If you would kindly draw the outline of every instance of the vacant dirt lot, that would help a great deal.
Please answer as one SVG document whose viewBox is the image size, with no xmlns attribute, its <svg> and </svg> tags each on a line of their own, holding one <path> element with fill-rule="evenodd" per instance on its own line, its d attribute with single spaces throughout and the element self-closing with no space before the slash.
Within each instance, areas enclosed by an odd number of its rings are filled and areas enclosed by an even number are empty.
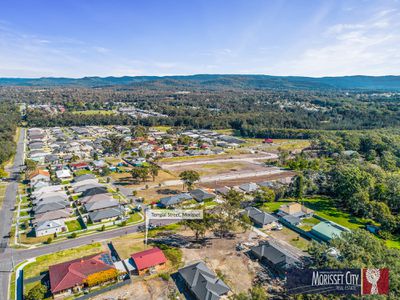
<svg viewBox="0 0 400 300">
<path fill-rule="evenodd" d="M 249 232 L 244 234 L 240 234 L 234 239 L 229 240 L 225 239 L 212 239 L 211 244 L 200 249 L 182 249 L 183 253 L 183 258 L 186 265 L 196 261 L 203 260 L 215 272 L 222 274 L 224 280 L 232 289 L 235 293 L 247 290 L 251 285 L 258 265 L 250 260 L 248 257 L 241 253 L 238 253 L 235 249 L 237 243 L 252 241 L 248 238 L 254 235 L 253 233 Z"/>
<path fill-rule="evenodd" d="M 249 177 L 241 178 L 229 180 L 222 180 L 215 182 L 203 183 L 199 184 L 200 186 L 208 188 L 212 188 L 212 189 L 225 186 L 229 186 L 230 187 L 239 185 L 244 183 L 253 182 L 257 183 L 260 182 L 272 180 L 276 180 L 284 178 L 295 175 L 295 173 L 290 171 L 286 171 L 278 174 L 264 175 L 265 176 Z"/>
<path fill-rule="evenodd" d="M 256 172 L 265 170 L 265 168 L 261 165 L 256 164 L 247 162 L 232 162 L 214 163 L 208 162 L 208 163 L 196 165 L 190 165 L 184 166 L 186 165 L 171 167 L 168 169 L 177 176 L 183 171 L 188 170 L 193 170 L 198 172 L 202 176 L 224 174 L 232 174 L 242 172 L 247 172 L 252 171 Z"/>
<path fill-rule="evenodd" d="M 137 299 L 144 300 L 161 300 L 168 299 L 168 295 L 169 291 L 175 289 L 175 285 L 172 280 L 165 281 L 160 278 L 154 278 L 150 280 L 144 280 L 138 281 L 120 288 L 100 295 L 95 298 L 97 300 L 108 300 L 112 299 L 125 300 Z"/>
<path fill-rule="evenodd" d="M 153 201 L 157 201 L 161 198 L 178 194 L 182 192 L 183 192 L 183 188 L 182 184 L 177 186 L 159 187 L 154 188 L 150 188 L 146 190 L 138 190 L 137 192 L 137 196 L 139 197 L 143 197 L 145 201 L 145 203 L 149 203 Z"/>
</svg>

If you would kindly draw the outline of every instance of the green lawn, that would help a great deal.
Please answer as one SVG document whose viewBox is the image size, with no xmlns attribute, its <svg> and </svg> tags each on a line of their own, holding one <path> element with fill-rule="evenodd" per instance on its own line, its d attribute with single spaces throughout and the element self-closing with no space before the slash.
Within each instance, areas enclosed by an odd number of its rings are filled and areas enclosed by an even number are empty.
<svg viewBox="0 0 400 300">
<path fill-rule="evenodd" d="M 157 130 L 161 132 L 165 132 L 169 129 L 173 127 L 169 126 L 155 126 L 151 128 Z"/>
<path fill-rule="evenodd" d="M 331 221 L 348 228 L 352 229 L 362 228 L 367 224 L 373 220 L 360 218 L 352 216 L 348 213 L 342 211 L 335 206 L 335 202 L 331 198 L 320 196 L 315 197 L 305 198 L 302 200 L 302 204 L 309 208 L 314 210 L 317 215 L 321 217 Z M 294 200 L 286 200 L 280 201 L 267 203 L 263 203 L 259 208 L 267 212 L 273 212 L 277 211 L 282 204 L 287 204 L 296 201 Z M 316 220 L 310 219 L 311 225 L 316 225 Z"/>
<path fill-rule="evenodd" d="M 396 240 L 386 240 L 385 242 L 387 247 L 391 248 L 395 248 L 400 249 L 400 237 Z"/>
<path fill-rule="evenodd" d="M 354 229 L 363 228 L 370 222 L 373 220 L 355 217 L 348 213 L 342 211 L 335 206 L 335 202 L 331 199 L 326 197 L 314 197 L 310 198 L 303 199 L 303 204 L 307 207 L 314 210 L 317 215 L 350 229 Z"/>
<path fill-rule="evenodd" d="M 262 204 L 259 208 L 264 211 L 267 212 L 272 213 L 277 211 L 281 205 L 286 204 L 293 202 L 293 200 L 284 200 L 282 201 L 270 202 L 266 202 Z"/>
<path fill-rule="evenodd" d="M 29 215 L 28 211 L 20 211 L 20 217 L 28 216 Z"/>
<path fill-rule="evenodd" d="M 302 221 L 300 226 L 297 226 L 305 231 L 310 231 L 313 226 L 321 222 L 321 221 L 313 217 L 309 217 L 311 218 L 306 218 L 302 220 Z"/>
<path fill-rule="evenodd" d="M 74 172 L 75 176 L 79 176 L 88 174 L 92 174 L 93 172 L 89 170 L 84 169 L 82 170 L 78 170 Z"/>
<path fill-rule="evenodd" d="M 139 213 L 133 213 L 135 214 L 130 214 L 129 219 L 127 219 L 127 223 L 134 223 L 139 221 L 143 218 L 142 217 Z"/>
<path fill-rule="evenodd" d="M 86 110 L 84 111 L 72 111 L 73 114 L 91 115 L 101 114 L 102 115 L 109 115 L 117 113 L 115 112 L 117 111 L 109 110 Z"/>
<path fill-rule="evenodd" d="M 4 198 L 7 185 L 4 183 L 0 183 L 0 208 L 1 208 Z"/>
<path fill-rule="evenodd" d="M 29 202 L 28 200 L 28 196 L 23 196 L 22 199 L 21 204 L 25 204 Z"/>
<path fill-rule="evenodd" d="M 59 263 L 79 258 L 100 252 L 104 250 L 101 243 L 96 243 L 74 248 L 65 250 L 50 254 L 37 257 L 35 262 L 28 265 L 24 269 L 24 279 L 35 277 L 48 270 L 49 266 Z"/>
<path fill-rule="evenodd" d="M 81 223 L 77 220 L 71 220 L 73 221 L 69 221 L 65 222 L 65 223 L 67 227 L 69 232 L 80 230 L 82 230 L 83 229 Z"/>
</svg>

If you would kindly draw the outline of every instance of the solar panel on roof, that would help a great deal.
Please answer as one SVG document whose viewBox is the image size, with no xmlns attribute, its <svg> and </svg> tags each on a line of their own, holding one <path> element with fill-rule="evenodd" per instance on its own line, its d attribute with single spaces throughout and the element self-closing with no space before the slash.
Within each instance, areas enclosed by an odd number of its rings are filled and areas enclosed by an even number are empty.
<svg viewBox="0 0 400 300">
<path fill-rule="evenodd" d="M 113 263 L 111 257 L 107 254 L 103 254 L 100 256 L 100 260 L 104 262 L 104 263 L 109 265 L 113 265 Z"/>
</svg>

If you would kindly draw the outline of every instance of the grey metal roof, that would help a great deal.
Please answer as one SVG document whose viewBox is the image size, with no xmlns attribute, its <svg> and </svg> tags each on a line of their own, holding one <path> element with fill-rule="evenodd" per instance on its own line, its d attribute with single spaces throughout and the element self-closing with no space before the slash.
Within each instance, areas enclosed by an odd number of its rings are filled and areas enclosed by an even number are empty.
<svg viewBox="0 0 400 300">
<path fill-rule="evenodd" d="M 51 211 L 60 210 L 58 209 L 63 209 L 69 205 L 69 203 L 65 201 L 63 202 L 55 202 L 40 204 L 36 207 L 33 210 L 35 214 L 39 214 Z"/>
<path fill-rule="evenodd" d="M 293 225 L 297 225 L 297 224 L 301 223 L 301 219 L 295 216 L 291 215 L 285 215 L 281 218 Z"/>
<path fill-rule="evenodd" d="M 106 190 L 105 186 L 99 183 L 90 183 L 92 184 L 88 184 L 76 187 L 75 189 L 74 187 L 74 192 L 77 193 L 85 192 L 86 191 L 93 188 L 100 187 L 104 187 Z"/>
<path fill-rule="evenodd" d="M 116 217 L 122 215 L 122 210 L 118 208 L 108 208 L 104 209 L 95 211 L 89 213 L 89 217 L 92 222 L 101 221 L 101 220 Z"/>
<path fill-rule="evenodd" d="M 227 195 L 231 189 L 228 187 L 224 186 L 224 187 L 217 188 L 216 187 L 215 192 L 223 195 Z"/>
<path fill-rule="evenodd" d="M 51 229 L 64 226 L 63 225 L 63 222 L 50 220 L 48 221 L 42 221 L 37 223 L 35 229 L 36 233 L 38 231 L 44 230 Z"/>
<path fill-rule="evenodd" d="M 51 196 L 43 198 L 33 200 L 32 202 L 34 205 L 38 205 L 47 203 L 58 202 L 64 202 L 68 203 L 67 199 L 64 197 L 60 195 L 53 195 L 55 196 Z"/>
<path fill-rule="evenodd" d="M 66 208 L 58 210 L 35 215 L 35 217 L 32 221 L 33 224 L 35 224 L 41 221 L 51 220 L 62 219 L 70 217 L 70 215 L 72 211 L 70 208 Z"/>
<path fill-rule="evenodd" d="M 264 225 L 266 225 L 277 221 L 278 219 L 273 216 L 254 207 L 247 207 L 246 210 L 249 217 L 249 218 L 257 223 Z"/>
<path fill-rule="evenodd" d="M 79 199 L 80 202 L 83 203 L 87 203 L 95 201 L 106 200 L 112 200 L 115 198 L 112 198 L 112 194 L 108 193 L 106 194 L 97 194 L 84 197 Z"/>
<path fill-rule="evenodd" d="M 215 198 L 216 196 L 216 195 L 212 193 L 208 193 L 208 192 L 202 189 L 196 189 L 191 191 L 190 192 L 190 193 L 195 200 L 199 202 L 206 200 Z"/>
<path fill-rule="evenodd" d="M 101 200 L 97 201 L 89 202 L 85 204 L 84 205 L 86 211 L 89 212 L 106 208 L 115 207 L 119 206 L 119 202 L 113 199 L 112 200 L 104 199 L 106 200 Z"/>
<path fill-rule="evenodd" d="M 82 193 L 82 196 L 85 197 L 94 195 L 99 194 L 107 194 L 108 192 L 107 187 L 105 186 L 99 186 L 95 187 L 92 187 L 86 190 Z"/>
<path fill-rule="evenodd" d="M 165 207 L 166 207 L 180 203 L 184 201 L 193 199 L 193 197 L 188 193 L 180 193 L 182 194 L 161 198 L 160 200 L 160 204 Z"/>
<path fill-rule="evenodd" d="M 218 300 L 223 295 L 229 292 L 230 288 L 220 279 L 206 266 L 204 262 L 200 262 L 187 266 L 177 271 L 185 281 L 190 290 L 195 295 L 197 299 L 202 300 Z"/>
<path fill-rule="evenodd" d="M 302 262 L 298 258 L 292 255 L 282 247 L 268 242 L 264 242 L 256 246 L 251 248 L 251 252 L 257 256 L 260 259 L 264 258 L 272 264 L 283 269 L 285 269 L 299 264 Z"/>
<path fill-rule="evenodd" d="M 74 178 L 74 182 L 79 182 L 90 179 L 96 179 L 96 176 L 92 174 L 83 174 L 85 175 L 81 175 Z"/>
<path fill-rule="evenodd" d="M 251 183 L 246 183 L 239 186 L 239 188 L 245 192 L 251 192 L 255 191 L 259 189 L 259 186 L 257 184 L 250 182 Z"/>
</svg>

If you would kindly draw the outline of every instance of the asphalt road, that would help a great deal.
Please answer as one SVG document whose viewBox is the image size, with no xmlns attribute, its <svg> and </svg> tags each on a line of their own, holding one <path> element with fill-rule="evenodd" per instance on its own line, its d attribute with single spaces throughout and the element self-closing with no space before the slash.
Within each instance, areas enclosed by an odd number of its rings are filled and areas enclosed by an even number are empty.
<svg viewBox="0 0 400 300">
<path fill-rule="evenodd" d="M 22 127 L 20 134 L 19 140 L 18 140 L 16 153 L 13 166 L 8 170 L 10 173 L 10 181 L 7 187 L 2 207 L 0 213 L 0 236 L 1 240 L 0 245 L 0 255 L 6 257 L 6 262 L 10 265 L 11 259 L 7 252 L 9 243 L 9 239 L 8 235 L 10 231 L 12 223 L 13 211 L 15 205 L 18 188 L 18 177 L 24 163 L 24 142 L 26 130 Z M 7 299 L 10 273 L 4 267 L 3 262 L 0 262 L 0 299 Z"/>
<path fill-rule="evenodd" d="M 70 239 L 52 244 L 30 249 L 23 250 L 19 250 L 8 248 L 2 253 L 0 255 L 0 276 L 1 280 L 0 299 L 7 299 L 7 292 L 9 285 L 9 272 L 12 268 L 12 260 L 15 265 L 27 259 L 51 253 L 54 253 L 62 250 L 69 249 L 96 242 L 103 241 L 133 233 L 138 232 L 140 228 L 138 227 L 144 223 L 133 225 L 120 228 L 74 239 Z M 154 224 L 165 225 L 176 222 L 176 220 L 159 220 L 151 222 Z"/>
</svg>

